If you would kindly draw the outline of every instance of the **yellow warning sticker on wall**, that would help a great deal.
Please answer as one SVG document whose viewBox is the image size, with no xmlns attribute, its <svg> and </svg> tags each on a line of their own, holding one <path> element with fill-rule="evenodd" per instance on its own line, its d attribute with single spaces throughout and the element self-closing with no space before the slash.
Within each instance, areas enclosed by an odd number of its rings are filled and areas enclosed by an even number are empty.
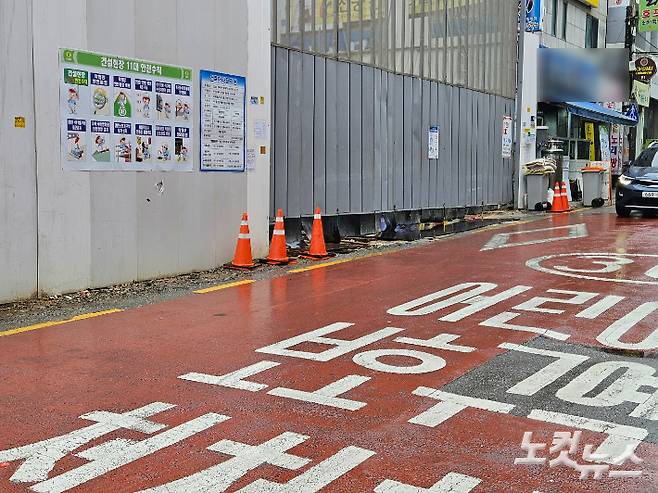
<svg viewBox="0 0 658 493">
<path fill-rule="evenodd" d="M 17 128 L 25 128 L 26 124 L 26 121 L 24 116 L 15 116 L 14 119 L 14 126 Z"/>
</svg>

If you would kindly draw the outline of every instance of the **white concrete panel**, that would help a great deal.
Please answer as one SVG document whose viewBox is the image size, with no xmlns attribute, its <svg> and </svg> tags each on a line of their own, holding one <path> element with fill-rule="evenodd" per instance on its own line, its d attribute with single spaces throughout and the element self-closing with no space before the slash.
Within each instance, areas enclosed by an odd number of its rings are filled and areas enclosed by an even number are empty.
<svg viewBox="0 0 658 493">
<path fill-rule="evenodd" d="M 37 166 L 39 181 L 40 257 L 39 270 L 40 288 L 49 294 L 216 267 L 232 258 L 242 212 L 249 211 L 254 256 L 265 256 L 268 242 L 269 166 L 269 138 L 256 139 L 250 131 L 248 146 L 266 145 L 266 154 L 257 156 L 255 169 L 244 173 L 201 173 L 198 169 L 199 122 L 194 120 L 194 171 L 185 173 L 145 172 L 63 172 L 59 161 L 58 86 L 58 48 L 65 46 L 192 67 L 195 109 L 199 109 L 198 70 L 209 69 L 247 76 L 247 93 L 265 97 L 265 104 L 250 109 L 247 116 L 249 130 L 255 119 L 270 122 L 270 2 L 234 0 L 216 1 L 150 0 L 68 0 L 61 2 L 34 0 L 35 6 L 33 21 L 36 66 L 35 85 Z M 15 298 L 28 295 L 34 290 L 34 273 L 31 288 L 20 293 L 0 296 Z M 30 277 L 28 268 L 21 272 L 22 278 Z M 160 181 L 164 186 L 161 193 L 155 188 Z M 38 264 L 33 252 L 32 268 Z M 20 284 L 16 281 L 11 283 L 15 291 Z M 28 215 L 30 207 L 23 207 L 23 212 Z M 34 228 L 27 238 L 36 236 Z M 10 254 L 12 264 L 18 261 Z"/>
<path fill-rule="evenodd" d="M 90 174 L 90 226 L 91 260 L 90 285 L 94 287 L 134 280 L 137 269 L 137 217 L 134 212 L 136 207 L 136 177 L 135 173 L 95 172 Z M 134 8 L 134 0 L 117 0 L 113 2 L 87 2 L 87 46 L 89 50 L 133 57 L 135 44 L 135 24 L 131 22 L 125 23 L 125 14 Z"/>
<path fill-rule="evenodd" d="M 89 285 L 91 260 L 90 243 L 90 181 L 88 172 L 63 172 L 60 161 L 59 104 L 59 72 L 58 47 L 86 48 L 86 0 L 65 0 L 54 2 L 47 0 L 33 0 L 34 89 L 36 114 L 36 143 L 38 194 L 39 290 L 49 293 L 78 290 Z"/>
<path fill-rule="evenodd" d="M 0 73 L 0 147 L 2 153 L 0 159 L 0 302 L 32 296 L 37 289 L 36 254 L 37 213 L 36 208 L 36 160 L 34 150 L 34 107 L 32 77 L 33 73 L 31 49 L 32 45 L 32 0 L 7 0 L 0 3 L 0 65 L 3 69 Z M 14 116 L 24 116 L 26 121 L 26 128 L 15 128 Z"/>
</svg>

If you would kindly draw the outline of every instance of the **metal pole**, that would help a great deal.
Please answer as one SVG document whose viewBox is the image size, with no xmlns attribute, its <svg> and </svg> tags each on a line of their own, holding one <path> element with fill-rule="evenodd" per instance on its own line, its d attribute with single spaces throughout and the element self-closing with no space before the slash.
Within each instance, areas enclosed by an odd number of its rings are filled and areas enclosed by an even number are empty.
<svg viewBox="0 0 658 493">
<path fill-rule="evenodd" d="M 514 134 L 516 141 L 514 148 L 514 171 L 512 179 L 513 183 L 512 191 L 518 208 L 522 205 L 518 192 L 518 185 L 516 182 L 520 177 L 521 164 L 520 160 L 521 154 L 521 144 L 519 136 L 520 132 L 520 121 L 523 110 L 522 92 L 523 86 L 524 41 L 526 25 L 525 4 L 525 0 L 518 3 L 520 10 L 519 17 L 519 27 L 517 49 L 517 53 L 516 112 L 514 126 Z"/>
</svg>

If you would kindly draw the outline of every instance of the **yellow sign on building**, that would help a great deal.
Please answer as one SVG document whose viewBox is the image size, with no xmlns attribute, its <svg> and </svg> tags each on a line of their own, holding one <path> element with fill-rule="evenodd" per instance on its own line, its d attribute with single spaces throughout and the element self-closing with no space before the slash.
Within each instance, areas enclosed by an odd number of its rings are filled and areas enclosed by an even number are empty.
<svg viewBox="0 0 658 493">
<path fill-rule="evenodd" d="M 590 122 L 585 122 L 585 138 L 590 141 L 589 148 L 589 160 L 594 162 L 595 158 L 594 129 L 594 123 Z"/>
<path fill-rule="evenodd" d="M 592 7 L 597 8 L 599 5 L 599 0 L 580 0 L 580 2 L 581 2 Z"/>
</svg>

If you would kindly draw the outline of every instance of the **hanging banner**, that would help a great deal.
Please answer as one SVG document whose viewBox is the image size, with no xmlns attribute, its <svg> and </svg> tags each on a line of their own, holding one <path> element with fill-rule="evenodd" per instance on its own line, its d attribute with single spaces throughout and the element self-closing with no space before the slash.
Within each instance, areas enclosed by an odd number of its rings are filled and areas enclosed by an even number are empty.
<svg viewBox="0 0 658 493">
<path fill-rule="evenodd" d="M 525 0 L 526 10 L 526 32 L 536 32 L 542 30 L 542 4 L 541 0 Z"/>
<path fill-rule="evenodd" d="M 430 126 L 428 133 L 428 159 L 439 159 L 439 125 L 435 126 Z"/>
<path fill-rule="evenodd" d="M 585 122 L 584 127 L 585 125 L 585 138 L 590 141 L 589 148 L 589 160 L 594 162 L 595 158 L 595 154 L 594 133 L 594 123 L 590 122 Z"/>
<path fill-rule="evenodd" d="M 503 116 L 502 129 L 502 158 L 511 158 L 513 141 L 512 136 L 512 116 Z"/>
<path fill-rule="evenodd" d="M 658 5 L 655 0 L 640 0 L 639 6 L 638 25 L 638 31 L 642 32 L 658 30 Z"/>
<path fill-rule="evenodd" d="M 603 124 L 599 124 L 599 133 L 600 151 L 601 161 L 611 162 L 611 154 L 610 143 L 607 125 Z"/>
<path fill-rule="evenodd" d="M 188 68 L 71 49 L 60 49 L 60 111 L 62 168 L 66 170 L 135 171 L 163 170 L 168 171 L 192 171 L 192 92 L 191 79 L 192 71 Z"/>
<path fill-rule="evenodd" d="M 610 158 L 611 168 L 612 174 L 618 175 L 621 174 L 621 167 L 622 163 L 621 158 L 621 152 L 622 148 L 621 143 L 622 141 L 621 136 L 621 126 L 618 124 L 611 124 L 610 140 Z"/>
<path fill-rule="evenodd" d="M 246 77 L 210 71 L 200 70 L 200 84 L 201 88 L 200 99 L 201 112 L 200 145 L 200 171 L 245 171 L 246 119 Z"/>
</svg>

